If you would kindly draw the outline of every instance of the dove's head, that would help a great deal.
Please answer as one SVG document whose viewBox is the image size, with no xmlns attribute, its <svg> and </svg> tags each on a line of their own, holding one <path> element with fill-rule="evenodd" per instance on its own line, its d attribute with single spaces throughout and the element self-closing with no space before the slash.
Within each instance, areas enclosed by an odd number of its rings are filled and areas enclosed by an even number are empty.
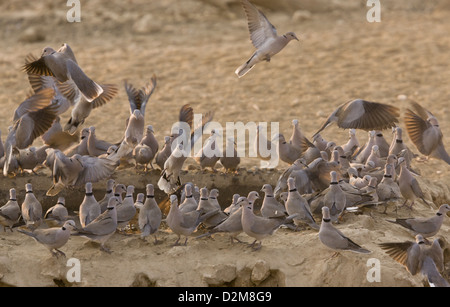
<svg viewBox="0 0 450 307">
<path fill-rule="evenodd" d="M 50 55 L 56 52 L 53 48 L 49 47 L 45 47 L 42 52 L 41 57 L 43 57 L 49 55 Z"/>
<path fill-rule="evenodd" d="M 439 127 L 439 124 L 436 118 L 434 117 L 430 117 L 429 116 L 428 121 L 432 126 Z"/>
<path fill-rule="evenodd" d="M 237 205 L 245 207 L 247 205 L 249 205 L 249 202 L 247 198 L 245 197 L 239 197 L 236 203 L 236 205 Z"/>
<path fill-rule="evenodd" d="M 154 130 L 152 125 L 148 125 L 147 128 L 147 133 L 154 133 Z"/>
<path fill-rule="evenodd" d="M 147 195 L 153 195 L 154 193 L 154 188 L 153 184 L 147 184 L 146 187 L 146 191 Z"/>
<path fill-rule="evenodd" d="M 261 191 L 266 193 L 270 193 L 272 192 L 272 188 L 270 184 L 264 184 L 261 190 Z"/>
<path fill-rule="evenodd" d="M 219 195 L 219 190 L 217 189 L 213 189 L 210 191 L 210 195 L 208 196 L 213 197 L 217 198 Z"/>
<path fill-rule="evenodd" d="M 76 227 L 76 225 L 74 221 L 72 220 L 67 220 L 62 227 L 62 230 L 71 229 L 75 229 Z"/>
<path fill-rule="evenodd" d="M 65 197 L 58 197 L 57 204 L 62 205 L 64 206 L 65 204 Z"/>
<path fill-rule="evenodd" d="M 294 32 L 289 32 L 284 35 L 290 42 L 290 40 L 294 40 L 294 39 L 298 41 L 299 41 L 299 40 Z"/>
<path fill-rule="evenodd" d="M 145 198 L 145 197 L 144 193 L 138 193 L 137 195 L 136 202 L 143 203 Z"/>
<path fill-rule="evenodd" d="M 425 243 L 423 236 L 421 234 L 417 234 L 415 238 L 416 238 L 416 243 L 421 244 Z"/>
<path fill-rule="evenodd" d="M 259 194 L 255 191 L 251 191 L 248 195 L 248 196 L 247 200 L 251 203 L 254 203 L 255 200 L 260 198 Z"/>
<path fill-rule="evenodd" d="M 173 194 L 170 196 L 170 200 L 171 204 L 177 204 L 178 200 L 177 196 Z"/>
</svg>

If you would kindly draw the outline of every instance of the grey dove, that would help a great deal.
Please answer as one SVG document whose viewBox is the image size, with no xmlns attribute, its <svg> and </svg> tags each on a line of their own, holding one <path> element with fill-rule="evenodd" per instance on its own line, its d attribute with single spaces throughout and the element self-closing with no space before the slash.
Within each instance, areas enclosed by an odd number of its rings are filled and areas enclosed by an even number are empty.
<svg viewBox="0 0 450 307">
<path fill-rule="evenodd" d="M 368 139 L 366 143 L 359 149 L 361 150 L 357 152 L 356 151 L 354 160 L 355 162 L 365 164 L 372 151 L 372 148 L 375 144 L 375 138 L 376 132 L 373 130 L 368 132 Z"/>
<path fill-rule="evenodd" d="M 226 141 L 226 149 L 222 156 L 219 160 L 227 172 L 233 172 L 237 173 L 238 167 L 241 161 L 240 157 L 235 147 L 236 144 L 232 138 L 227 138 Z"/>
<path fill-rule="evenodd" d="M 99 156 L 106 153 L 108 149 L 112 144 L 103 140 L 98 139 L 96 135 L 96 130 L 94 126 L 90 126 L 92 127 L 89 127 L 89 134 L 87 144 L 87 149 L 90 156 Z"/>
<path fill-rule="evenodd" d="M 170 155 L 172 151 L 171 148 L 171 139 L 169 136 L 165 136 L 164 139 L 164 144 L 163 148 L 159 151 L 157 153 L 155 157 L 155 161 L 156 163 L 160 168 L 162 171 L 164 168 L 164 164 L 167 159 Z"/>
<path fill-rule="evenodd" d="M 320 228 L 316 223 L 312 214 L 308 203 L 301 195 L 298 191 L 295 185 L 295 182 L 293 178 L 288 178 L 288 196 L 285 204 L 286 212 L 290 215 L 288 216 L 296 215 L 293 220 L 298 229 L 298 227 L 303 224 L 306 224 L 312 228 L 317 230 Z"/>
<path fill-rule="evenodd" d="M 265 194 L 262 205 L 260 211 L 262 216 L 267 218 L 271 217 L 286 216 L 288 215 L 286 211 L 286 209 L 283 204 L 282 204 L 275 199 L 272 186 L 269 184 L 264 184 L 261 190 L 261 191 L 265 193 Z"/>
<path fill-rule="evenodd" d="M 151 78 L 150 83 L 140 89 L 137 89 L 126 81 L 123 81 L 130 105 L 131 112 L 132 114 L 135 109 L 139 110 L 142 115 L 145 116 L 145 112 L 149 99 L 153 93 L 156 88 L 157 83 L 157 79 L 154 73 Z"/>
<path fill-rule="evenodd" d="M 150 235 L 154 235 L 154 242 L 155 244 L 159 243 L 157 236 L 157 232 L 160 226 L 162 218 L 162 213 L 155 199 L 154 194 L 154 188 L 152 184 L 146 184 L 146 194 L 145 201 L 142 206 L 138 207 L 139 211 L 138 220 L 139 227 L 141 231 L 141 238 L 144 238 Z"/>
<path fill-rule="evenodd" d="M 250 58 L 235 71 L 236 74 L 239 78 L 243 76 L 255 66 L 258 62 L 265 61 L 269 62 L 272 57 L 278 53 L 293 39 L 298 40 L 297 36 L 293 32 L 289 32 L 283 35 L 279 36 L 276 29 L 269 21 L 265 15 L 247 0 L 241 0 L 241 3 L 244 9 L 248 23 L 248 27 L 250 34 L 250 38 L 256 50 Z"/>
<path fill-rule="evenodd" d="M 330 215 L 330 211 L 328 207 L 324 206 L 322 209 L 322 221 L 318 235 L 321 242 L 326 246 L 331 249 L 335 251 L 349 251 L 366 254 L 370 253 L 372 252 L 362 247 L 343 234 L 343 233 L 332 225 Z"/>
<path fill-rule="evenodd" d="M 406 164 L 406 160 L 402 157 L 398 159 L 398 163 L 401 167 L 399 176 L 398 177 L 398 184 L 402 195 L 405 200 L 402 206 L 406 205 L 409 200 L 410 204 L 409 207 L 411 210 L 414 203 L 417 198 L 421 198 L 425 204 L 429 203 L 424 199 L 424 195 L 418 181 L 407 167 Z"/>
<path fill-rule="evenodd" d="M 9 228 L 12 233 L 12 228 L 19 220 L 21 216 L 21 209 L 17 201 L 16 195 L 16 191 L 13 187 L 9 191 L 9 198 L 8 202 L 0 208 L 0 225 L 2 225 L 5 232 L 7 227 Z"/>
<path fill-rule="evenodd" d="M 286 141 L 284 135 L 282 134 L 277 134 L 274 139 L 274 140 L 278 140 L 278 155 L 281 160 L 289 164 L 293 164 L 296 160 L 300 158 L 302 154 L 302 152 L 301 148 L 297 147 Z"/>
<path fill-rule="evenodd" d="M 170 197 L 170 209 L 168 214 L 166 218 L 166 222 L 169 227 L 178 237 L 174 245 L 178 245 L 181 238 L 181 236 L 185 236 L 185 240 L 184 245 L 187 245 L 187 241 L 189 236 L 195 231 L 200 223 L 204 220 L 217 213 L 218 210 L 211 211 L 203 214 L 201 210 L 192 211 L 187 213 L 181 213 L 178 207 L 178 199 L 176 195 L 172 194 Z"/>
<path fill-rule="evenodd" d="M 126 190 L 126 194 L 122 202 L 116 207 L 118 227 L 119 230 L 124 230 L 131 220 L 135 217 L 136 213 L 136 209 L 134 205 L 134 199 L 133 199 L 135 188 L 133 185 L 129 185 Z"/>
<path fill-rule="evenodd" d="M 41 224 L 43 219 L 42 212 L 42 205 L 36 197 L 33 192 L 32 184 L 28 182 L 25 186 L 26 193 L 25 198 L 21 206 L 21 211 L 22 217 L 27 227 L 27 228 L 34 229 L 38 228 Z"/>
<path fill-rule="evenodd" d="M 396 107 L 381 103 L 368 101 L 360 99 L 356 99 L 347 102 L 341 105 L 332 112 L 316 133 L 316 134 L 320 132 L 330 125 L 335 122 L 339 128 L 347 129 L 354 128 L 368 131 L 375 130 L 384 130 L 395 126 L 398 121 L 399 113 L 399 109 Z"/>
<path fill-rule="evenodd" d="M 153 127 L 149 124 L 146 129 L 146 133 L 142 139 L 139 143 L 133 150 L 133 156 L 136 162 L 136 166 L 139 165 L 144 165 L 144 171 L 148 171 L 148 164 L 153 168 L 152 162 L 158 152 L 159 146 L 154 135 Z"/>
<path fill-rule="evenodd" d="M 224 209 L 224 213 L 230 215 L 238 209 L 240 207 L 237 204 L 237 200 L 239 199 L 240 195 L 236 193 L 237 194 L 233 194 L 232 198 L 232 202 L 231 203 L 228 207 Z"/>
<path fill-rule="evenodd" d="M 412 103 L 412 105 L 416 112 L 415 112 L 410 109 L 407 110 L 404 116 L 405 124 L 407 132 L 411 140 L 418 150 L 421 153 L 427 157 L 431 157 L 445 161 L 448 164 L 450 164 L 450 157 L 445 148 L 443 142 L 443 135 L 436 117 L 430 112 L 417 103 Z"/>
<path fill-rule="evenodd" d="M 386 140 L 383 135 L 382 131 L 378 130 L 374 132 L 376 133 L 375 137 L 375 145 L 377 145 L 379 149 L 379 153 L 381 158 L 387 157 L 389 155 L 389 151 L 390 145 Z"/>
<path fill-rule="evenodd" d="M 392 143 L 389 151 L 389 155 L 395 155 L 399 156 L 402 151 L 406 150 L 404 157 L 405 158 L 407 167 L 410 167 L 411 161 L 413 157 L 413 155 L 410 151 L 409 149 L 404 142 L 402 137 L 403 133 L 403 132 L 402 128 L 398 127 L 396 127 L 395 131 L 395 135 L 393 139 L 393 145 Z"/>
<path fill-rule="evenodd" d="M 85 227 L 89 224 L 101 214 L 101 209 L 99 204 L 93 194 L 92 183 L 89 182 L 85 184 L 85 196 L 79 208 L 79 216 L 81 227 Z"/>
<path fill-rule="evenodd" d="M 324 205 L 329 208 L 329 215 L 332 223 L 337 221 L 343 214 L 346 207 L 346 195 L 339 185 L 337 174 L 334 170 L 330 174 L 331 178 L 329 191 L 324 196 Z"/>
<path fill-rule="evenodd" d="M 105 211 L 109 201 L 109 197 L 110 198 L 114 196 L 114 190 L 115 180 L 113 179 L 108 179 L 106 185 L 106 189 L 104 197 L 100 200 L 98 202 L 100 206 L 101 210 L 101 214 L 102 213 Z"/>
<path fill-rule="evenodd" d="M 22 229 L 18 229 L 18 231 L 31 237 L 41 244 L 45 246 L 51 252 L 54 257 L 60 255 L 65 257 L 65 253 L 58 249 L 67 243 L 70 238 L 71 231 L 76 228 L 75 222 L 72 220 L 67 220 L 62 227 L 55 227 L 44 229 L 37 229 L 31 232 Z"/>
<path fill-rule="evenodd" d="M 201 188 L 200 191 L 200 200 L 198 204 L 197 211 L 204 213 L 217 212 L 214 214 L 210 215 L 210 217 L 201 222 L 207 227 L 213 227 L 217 225 L 225 219 L 227 218 L 226 214 L 221 211 L 221 208 L 217 201 L 217 197 L 218 193 L 213 193 L 210 198 L 207 188 Z M 214 190 L 218 192 L 217 188 Z"/>
<path fill-rule="evenodd" d="M 439 287 L 450 287 L 449 282 L 439 273 L 444 271 L 444 257 L 442 248 L 439 239 L 435 239 L 431 245 L 428 247 L 422 235 L 419 234 L 415 236 L 415 242 L 410 241 L 398 242 L 392 242 L 380 243 L 379 246 L 393 259 L 404 266 L 411 275 L 415 275 L 419 273 L 426 278 L 430 286 Z"/>
<path fill-rule="evenodd" d="M 78 229 L 72 234 L 78 236 L 82 236 L 92 241 L 96 242 L 100 244 L 100 249 L 108 253 L 112 252 L 104 245 L 110 237 L 115 233 L 117 226 L 117 216 L 116 207 L 118 204 L 118 199 L 115 197 L 111 197 L 108 204 L 106 211 L 101 214 L 95 219 L 85 227 Z"/>
<path fill-rule="evenodd" d="M 215 140 L 220 136 L 218 132 L 214 129 L 213 129 L 201 150 L 195 155 L 196 162 L 200 164 L 202 170 L 205 168 L 211 168 L 212 172 L 216 170 L 214 168 L 216 164 L 220 159 L 222 149 L 219 150 L 219 146 L 218 145 L 222 143 Z"/>
<path fill-rule="evenodd" d="M 347 142 L 341 146 L 345 153 L 346 152 L 355 152 L 360 146 L 359 142 L 356 135 L 356 129 L 349 129 L 349 138 Z"/>
<path fill-rule="evenodd" d="M 125 132 L 125 136 L 124 141 L 131 146 L 134 147 L 138 144 L 143 137 L 144 133 L 145 125 L 145 120 L 144 116 L 139 109 L 135 109 L 130 116 L 128 120 L 128 123 Z"/>
<path fill-rule="evenodd" d="M 102 87 L 89 78 L 78 65 L 71 49 L 67 44 L 65 44 L 58 50 L 54 50 L 53 48 L 49 47 L 44 48 L 41 57 L 35 61 L 25 64 L 23 68 L 28 73 L 55 77 L 58 81 L 63 82 L 68 80 L 72 80 L 80 91 L 86 100 L 91 101 L 98 97 L 103 91 Z"/>
<path fill-rule="evenodd" d="M 398 219 L 398 218 L 394 221 L 388 220 L 388 221 L 399 225 L 411 231 L 415 235 L 419 234 L 426 238 L 431 237 L 437 234 L 441 227 L 445 217 L 450 210 L 450 206 L 447 204 L 442 204 L 434 216 L 426 218 L 414 218 Z"/>
<path fill-rule="evenodd" d="M 48 209 L 45 214 L 44 217 L 45 222 L 51 227 L 60 227 L 64 225 L 64 223 L 68 220 L 69 216 L 68 210 L 65 206 L 65 198 L 63 197 L 58 197 L 57 203 L 53 206 Z"/>
<path fill-rule="evenodd" d="M 198 203 L 194 197 L 193 192 L 193 190 L 194 186 L 190 184 L 186 184 L 185 187 L 185 196 L 184 200 L 179 206 L 180 212 L 185 213 L 196 210 L 198 206 Z"/>
<path fill-rule="evenodd" d="M 116 184 L 114 187 L 114 197 L 116 197 L 120 205 L 121 202 L 122 204 L 123 199 L 122 194 L 126 193 L 127 191 L 127 187 L 123 184 Z"/>
<path fill-rule="evenodd" d="M 255 239 L 253 243 L 249 246 L 256 250 L 261 249 L 262 245 L 262 240 L 274 234 L 278 229 L 282 225 L 291 222 L 297 214 L 292 215 L 287 217 L 283 217 L 265 218 L 264 217 L 255 215 L 253 209 L 253 203 L 249 203 L 248 199 L 242 198 L 239 204 L 241 205 L 242 209 L 241 221 L 243 230 L 247 235 Z M 258 242 L 259 240 L 259 244 L 255 244 Z"/>
<path fill-rule="evenodd" d="M 394 202 L 402 198 L 401 192 L 399 187 L 397 183 L 393 178 L 393 174 L 395 173 L 395 169 L 389 163 L 385 167 L 385 172 L 381 181 L 377 186 L 377 193 L 379 201 L 383 201 L 386 203 L 384 212 L 386 214 L 387 206 L 390 202 Z"/>
<path fill-rule="evenodd" d="M 293 146 L 299 150 L 301 150 L 304 145 L 304 136 L 299 126 L 299 122 L 297 119 L 293 119 L 295 120 L 292 120 L 292 126 L 293 128 L 291 136 L 289 140 L 289 143 Z"/>
</svg>

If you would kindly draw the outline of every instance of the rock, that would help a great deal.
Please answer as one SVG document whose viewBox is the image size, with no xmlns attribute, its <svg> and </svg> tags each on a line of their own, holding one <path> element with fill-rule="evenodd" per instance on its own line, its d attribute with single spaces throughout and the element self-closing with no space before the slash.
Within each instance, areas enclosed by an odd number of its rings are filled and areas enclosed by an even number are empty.
<svg viewBox="0 0 450 307">
<path fill-rule="evenodd" d="M 216 286 L 223 285 L 224 283 L 228 283 L 236 279 L 237 274 L 236 273 L 236 266 L 229 264 L 219 264 L 215 265 L 211 265 L 206 267 L 204 272 L 202 276 L 203 281 L 209 285 Z"/>
<path fill-rule="evenodd" d="M 267 278 L 270 274 L 270 268 L 267 262 L 263 260 L 258 260 L 255 264 L 252 271 L 251 276 L 251 281 L 257 285 L 258 285 Z"/>
</svg>

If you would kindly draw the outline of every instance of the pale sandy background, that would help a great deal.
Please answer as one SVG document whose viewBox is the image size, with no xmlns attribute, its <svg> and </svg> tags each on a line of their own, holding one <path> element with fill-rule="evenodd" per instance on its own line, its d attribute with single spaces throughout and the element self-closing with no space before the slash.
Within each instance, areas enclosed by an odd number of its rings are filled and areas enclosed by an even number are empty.
<svg viewBox="0 0 450 307">
<path fill-rule="evenodd" d="M 28 95 L 29 87 L 26 75 L 20 70 L 27 53 L 38 55 L 45 46 L 59 47 L 64 42 L 70 44 L 83 70 L 98 83 L 118 83 L 120 92 L 108 105 L 93 111 L 85 125 L 95 125 L 98 137 L 113 142 L 121 140 L 129 108 L 123 85 L 124 78 L 139 88 L 155 73 L 158 79 L 158 86 L 147 108 L 146 121 L 154 126 L 159 141 L 168 134 L 182 104 L 190 103 L 196 112 L 215 111 L 215 120 L 223 124 L 228 121 L 278 121 L 285 136 L 290 136 L 292 119 L 297 118 L 306 135 L 311 136 L 329 113 L 338 105 L 350 99 L 359 98 L 396 105 L 404 110 L 412 99 L 427 107 L 438 117 L 447 147 L 450 131 L 449 109 L 450 87 L 450 36 L 450 1 L 382 1 L 381 23 L 367 23 L 365 1 L 256 1 L 280 32 L 295 31 L 301 42 L 292 42 L 269 63 L 261 63 L 242 79 L 237 78 L 233 71 L 253 53 L 243 12 L 237 1 L 204 0 L 126 1 L 82 1 L 81 23 L 67 23 L 65 1 L 22 1 L 0 2 L 0 90 L 0 128 L 4 140 L 15 107 Z M 332 253 L 319 243 L 316 231 L 309 230 L 299 233 L 281 230 L 264 242 L 262 250 L 256 253 L 241 245 L 229 246 L 227 236 L 217 235 L 214 240 L 192 240 L 187 247 L 170 248 L 176 236 L 166 229 L 161 235 L 165 242 L 158 246 L 142 242 L 135 236 L 115 235 L 108 244 L 115 253 L 106 255 L 81 238 L 73 238 L 63 249 L 69 257 L 80 258 L 82 265 L 82 286 L 148 285 L 169 286 L 241 285 L 340 286 L 419 286 L 423 284 L 420 276 L 412 276 L 400 265 L 384 254 L 375 244 L 382 242 L 413 240 L 408 232 L 385 221 L 386 218 L 395 218 L 394 214 L 382 215 L 375 210 L 359 215 L 348 215 L 339 228 L 357 242 L 372 250 L 373 255 L 365 256 L 347 253 L 329 260 Z M 0 284 L 21 286 L 62 284 L 65 277 L 65 262 L 53 260 L 44 248 L 21 234 L 0 233 Z M 243 159 L 241 176 L 230 176 L 195 173 L 183 177 L 208 186 L 215 185 L 222 189 L 221 200 L 226 207 L 234 190 L 244 194 L 267 183 L 274 185 L 279 174 L 288 165 L 282 164 L 274 172 L 257 172 L 257 159 Z M 425 164 L 413 162 L 413 166 L 421 172 L 419 179 L 428 198 L 438 205 L 449 202 L 449 165 L 433 159 Z M 50 183 L 49 174 L 43 171 L 39 175 L 0 180 L 0 192 L 4 197 L 12 185 L 22 192 L 25 182 L 32 182 L 46 209 L 54 200 L 43 196 Z M 147 182 L 156 183 L 158 171 L 146 177 L 131 170 L 122 170 L 114 177 L 142 189 Z M 368 257 L 381 259 L 381 283 L 369 283 L 366 279 Z M 347 140 L 347 132 L 334 127 L 327 128 L 322 136 L 342 144 Z M 435 212 L 419 202 L 412 211 L 399 210 L 399 216 L 430 216 Z M 450 224 L 448 217 L 439 235 L 449 238 Z M 102 197 L 104 181 L 95 185 L 97 197 Z M 82 196 L 72 196 L 70 206 L 77 207 Z M 252 270 L 260 273 L 268 278 L 251 278 Z M 366 132 L 357 133 L 361 143 L 366 141 Z M 415 150 L 405 133 L 405 142 Z M 62 116 L 64 122 L 70 117 L 68 113 Z M 384 133 L 390 142 L 390 132 Z"/>
</svg>

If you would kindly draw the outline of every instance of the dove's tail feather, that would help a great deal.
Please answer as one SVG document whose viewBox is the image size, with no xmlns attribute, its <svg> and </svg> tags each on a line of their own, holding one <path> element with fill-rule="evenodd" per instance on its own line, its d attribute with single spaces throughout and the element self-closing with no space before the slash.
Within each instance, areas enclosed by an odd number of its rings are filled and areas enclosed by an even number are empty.
<svg viewBox="0 0 450 307">
<path fill-rule="evenodd" d="M 46 193 L 47 196 L 55 196 L 61 192 L 64 188 L 64 184 L 60 183 L 56 183 L 51 187 L 50 188 Z"/>
<path fill-rule="evenodd" d="M 254 65 L 249 66 L 248 63 L 245 63 L 238 68 L 237 68 L 235 72 L 238 77 L 240 78 L 242 77 L 251 70 L 254 66 Z"/>
</svg>

